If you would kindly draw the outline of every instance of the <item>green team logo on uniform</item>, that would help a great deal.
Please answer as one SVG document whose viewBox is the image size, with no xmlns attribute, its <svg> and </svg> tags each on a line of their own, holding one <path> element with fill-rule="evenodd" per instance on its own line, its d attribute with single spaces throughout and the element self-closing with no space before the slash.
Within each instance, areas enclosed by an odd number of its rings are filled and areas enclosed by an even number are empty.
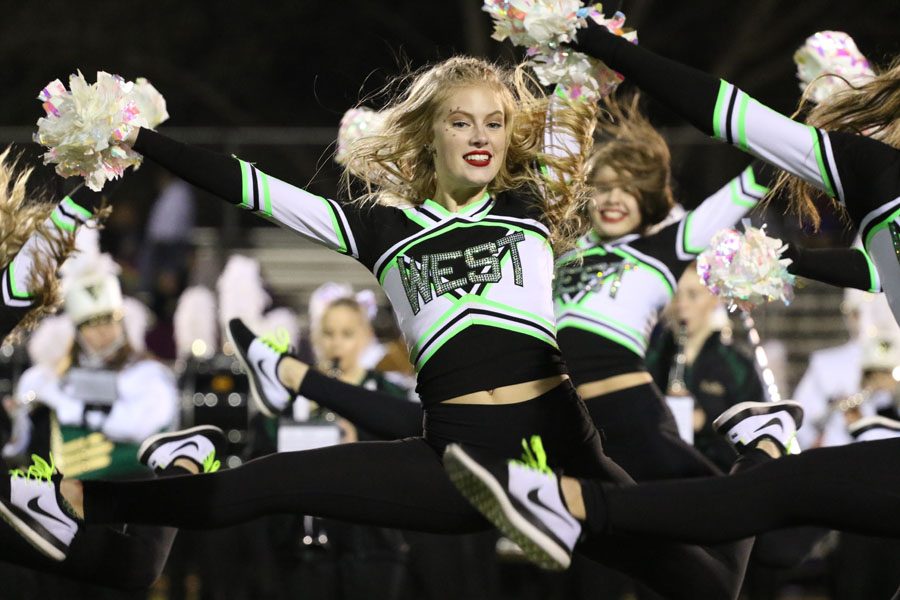
<svg viewBox="0 0 900 600">
<path fill-rule="evenodd" d="M 578 299 L 586 294 L 597 291 L 606 281 L 613 280 L 609 292 L 610 297 L 615 298 L 623 277 L 627 272 L 635 269 L 636 265 L 630 261 L 621 259 L 614 261 L 603 260 L 598 261 L 591 257 L 587 257 L 580 263 L 557 266 L 554 284 L 554 296 L 569 302 Z"/>
<path fill-rule="evenodd" d="M 421 311 L 420 299 L 426 305 L 436 297 L 467 286 L 483 283 L 497 283 L 502 277 L 500 257 L 506 252 L 510 253 L 514 276 L 514 283 L 518 286 L 523 286 L 523 275 L 520 254 L 517 245 L 526 239 L 523 231 L 517 231 L 492 242 L 487 242 L 461 250 L 422 255 L 418 261 L 410 257 L 402 255 L 398 257 L 397 264 L 402 283 L 414 315 Z"/>
</svg>

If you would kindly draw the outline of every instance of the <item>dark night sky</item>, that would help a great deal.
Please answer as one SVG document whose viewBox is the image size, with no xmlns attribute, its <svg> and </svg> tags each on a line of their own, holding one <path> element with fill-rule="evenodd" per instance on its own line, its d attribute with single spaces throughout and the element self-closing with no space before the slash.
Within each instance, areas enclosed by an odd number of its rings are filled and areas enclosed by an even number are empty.
<svg viewBox="0 0 900 600">
<path fill-rule="evenodd" d="M 89 77 L 97 68 L 120 73 L 127 77 L 146 76 L 163 92 L 169 103 L 173 125 L 332 125 L 358 97 L 361 86 L 370 92 L 396 71 L 402 54 L 415 66 L 462 51 L 494 57 L 514 57 L 512 47 L 489 40 L 490 22 L 477 0 L 399 0 L 387 1 L 361 0 L 286 2 L 264 1 L 143 1 L 47 0 L 40 2 L 3 0 L 3 17 L 0 27 L 0 125 L 28 125 L 39 116 L 39 104 L 32 98 L 46 82 L 81 68 Z M 791 52 L 813 31 L 829 28 L 848 31 L 874 61 L 900 52 L 900 2 L 896 0 L 861 0 L 856 2 L 755 0 L 695 0 L 691 1 L 625 0 L 624 7 L 645 46 L 733 80 L 774 106 L 787 110 L 796 99 Z"/>
<path fill-rule="evenodd" d="M 46 0 L 42 1 L 0 0 L 3 10 L 0 31 L 0 125 L 32 126 L 42 111 L 34 97 L 47 82 L 80 69 L 91 79 L 99 68 L 129 77 L 146 76 L 166 97 L 171 118 L 167 126 L 336 126 L 342 113 L 363 95 L 377 90 L 406 63 L 415 68 L 460 52 L 513 61 L 519 55 L 516 48 L 490 40 L 491 25 L 478 0 L 432 0 L 246 1 Z M 791 55 L 807 36 L 820 29 L 840 29 L 852 34 L 869 58 L 879 63 L 900 52 L 900 0 L 803 1 L 765 0 L 625 0 L 623 8 L 644 46 L 731 80 L 774 108 L 790 112 L 799 96 Z M 257 161 L 272 173 L 323 194 L 334 195 L 336 174 L 324 147 L 241 147 L 241 157 Z M 691 205 L 730 177 L 744 158 L 739 152 L 718 147 L 687 151 L 673 147 L 675 173 L 684 203 Z M 152 195 L 151 168 L 145 168 L 123 186 L 145 210 Z M 660 125 L 679 125 L 679 121 L 648 102 L 651 117 Z M 203 199 L 213 210 L 201 212 L 201 220 L 213 225 L 221 213 L 215 200 Z M 687 141 L 704 141 L 689 131 Z"/>
</svg>

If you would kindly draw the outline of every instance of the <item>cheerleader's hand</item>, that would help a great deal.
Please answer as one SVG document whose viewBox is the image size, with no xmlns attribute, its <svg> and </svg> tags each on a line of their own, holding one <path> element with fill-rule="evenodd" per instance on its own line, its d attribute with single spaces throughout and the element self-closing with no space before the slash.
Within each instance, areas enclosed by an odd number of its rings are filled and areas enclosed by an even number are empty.
<svg viewBox="0 0 900 600">
<path fill-rule="evenodd" d="M 595 58 L 602 56 L 602 48 L 609 43 L 609 39 L 614 35 L 607 27 L 597 22 L 593 19 L 587 19 L 587 26 L 582 28 L 578 29 L 576 39 L 566 45 L 574 50 Z"/>
</svg>

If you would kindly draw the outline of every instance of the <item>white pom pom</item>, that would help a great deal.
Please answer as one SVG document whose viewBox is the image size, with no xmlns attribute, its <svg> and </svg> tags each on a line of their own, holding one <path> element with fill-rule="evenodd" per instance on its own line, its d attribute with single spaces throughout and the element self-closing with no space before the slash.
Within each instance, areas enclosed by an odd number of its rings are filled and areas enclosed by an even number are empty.
<svg viewBox="0 0 900 600">
<path fill-rule="evenodd" d="M 379 132 L 384 120 L 384 114 L 365 107 L 359 107 L 348 110 L 342 117 L 338 134 L 337 145 L 335 156 L 335 161 L 342 165 L 346 165 L 350 148 L 357 140 Z"/>
<path fill-rule="evenodd" d="M 133 297 L 125 297 L 123 300 L 123 325 L 129 344 L 136 352 L 140 353 L 146 351 L 146 333 L 153 319 L 151 311 L 145 304 Z"/>
<path fill-rule="evenodd" d="M 582 53 L 576 52 L 561 45 L 576 40 L 578 29 L 587 26 L 587 19 L 591 19 L 614 34 L 636 43 L 637 33 L 624 29 L 625 16 L 619 12 L 607 19 L 601 12 L 602 4 L 583 6 L 579 0 L 485 0 L 483 10 L 494 18 L 494 39 L 502 41 L 508 38 L 515 44 L 527 48 L 528 62 L 543 85 L 558 85 L 560 94 L 573 99 L 582 98 L 592 100 L 611 94 L 624 78 L 601 62 Z"/>
<path fill-rule="evenodd" d="M 270 298 L 263 288 L 263 282 L 259 263 L 255 260 L 241 255 L 232 255 L 229 259 L 216 284 L 218 295 L 219 317 L 220 324 L 224 328 L 232 318 L 241 318 L 252 331 L 259 331 L 262 324 L 262 315 L 266 307 L 270 303 Z"/>
<path fill-rule="evenodd" d="M 216 304 L 215 297 L 212 291 L 205 287 L 199 286 L 194 286 L 186 289 L 180 297 L 174 315 L 174 334 L 177 356 L 182 357 L 193 356 L 205 359 L 211 358 L 216 352 L 218 345 L 218 324 L 216 320 Z"/>
<path fill-rule="evenodd" d="M 875 75 L 868 61 L 859 50 L 854 41 L 847 33 L 835 31 L 821 31 L 807 38 L 803 46 L 795 52 L 794 57 L 801 89 L 805 91 L 813 102 L 819 103 L 835 93 L 847 89 L 847 85 L 860 85 L 872 79 Z"/>
<path fill-rule="evenodd" d="M 63 359 L 69 354 L 75 339 L 75 327 L 71 320 L 64 314 L 59 314 L 44 318 L 31 334 L 27 344 L 27 352 L 32 362 L 55 370 Z"/>
<path fill-rule="evenodd" d="M 494 39 L 502 41 L 508 38 L 516 45 L 530 47 L 556 44 L 572 41 L 579 19 L 578 12 L 583 4 L 578 0 L 485 0 L 483 10 L 491 15 L 495 22 Z"/>
<path fill-rule="evenodd" d="M 107 181 L 120 177 L 127 167 L 140 165 L 141 157 L 125 143 L 141 125 L 138 109 L 131 95 L 133 84 L 119 77 L 101 71 L 97 73 L 97 83 L 89 84 L 80 72 L 71 76 L 69 82 L 70 92 L 57 80 L 51 82 L 40 92 L 38 99 L 42 101 L 47 116 L 38 119 L 38 129 L 33 140 L 49 149 L 44 155 L 44 164 L 56 164 L 56 172 L 64 177 L 81 176 L 92 190 L 99 191 Z"/>
<path fill-rule="evenodd" d="M 744 221 L 745 233 L 731 229 L 719 231 L 712 239 L 708 248 L 699 255 L 697 261 L 697 273 L 712 293 L 728 301 L 730 310 L 738 307 L 747 311 L 760 304 L 776 300 L 789 304 L 793 297 L 794 276 L 786 271 L 791 259 L 780 258 L 786 247 L 781 240 L 767 236 L 764 229 L 750 226 L 748 221 Z"/>
<path fill-rule="evenodd" d="M 164 98 L 149 81 L 140 76 L 135 82 L 131 93 L 131 97 L 138 110 L 138 116 L 142 127 L 154 129 L 160 124 L 168 120 L 169 116 L 166 107 L 166 102 Z"/>
</svg>

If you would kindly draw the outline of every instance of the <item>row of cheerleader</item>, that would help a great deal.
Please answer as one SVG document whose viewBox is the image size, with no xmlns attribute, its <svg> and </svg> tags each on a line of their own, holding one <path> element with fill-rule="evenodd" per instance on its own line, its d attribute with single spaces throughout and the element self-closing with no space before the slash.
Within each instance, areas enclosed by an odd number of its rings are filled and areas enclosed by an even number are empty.
<svg viewBox="0 0 900 600">
<path fill-rule="evenodd" d="M 639 46 L 619 13 L 608 19 L 597 8 L 536 1 L 486 3 L 500 37 L 528 47 L 528 64 L 508 67 L 461 55 L 420 70 L 377 114 L 358 110 L 345 117 L 339 152 L 347 180 L 339 200 L 314 195 L 251 162 L 179 142 L 155 130 L 168 114 L 160 95 L 145 81 L 130 82 L 101 72 L 95 85 L 79 75 L 41 91 L 45 112 L 35 137 L 61 175 L 83 177 L 86 183 L 57 204 L 39 204 L 21 217 L 25 177 L 7 173 L 10 211 L 3 219 L 3 333 L 32 324 L 56 303 L 59 268 L 69 333 L 43 340 L 59 356 L 54 366 L 38 364 L 22 377 L 23 392 L 48 415 L 32 413 L 31 438 L 48 438 L 30 466 L 11 470 L 0 486 L 4 560 L 93 583 L 134 590 L 158 578 L 178 529 L 215 530 L 282 513 L 325 519 L 324 532 L 349 522 L 360 536 L 391 530 L 459 536 L 497 529 L 524 560 L 556 572 L 569 568 L 574 557 L 613 569 L 663 598 L 737 598 L 752 554 L 771 562 L 797 539 L 792 527 L 809 526 L 868 536 L 900 537 L 900 476 L 892 461 L 900 449 L 900 423 L 893 398 L 900 308 L 900 127 L 900 65 L 874 71 L 845 34 L 817 33 L 799 55 L 802 68 L 818 60 L 824 77 L 810 82 L 802 120 L 780 115 L 736 86 Z M 373 274 L 393 310 L 415 382 L 414 401 L 370 368 L 380 357 L 368 323 L 372 298 L 326 287 L 312 321 L 318 360 L 302 355 L 291 336 L 272 331 L 260 312 L 227 308 L 258 297 L 253 273 L 219 285 L 219 316 L 232 376 L 243 372 L 254 411 L 271 422 L 290 414 L 302 425 L 278 430 L 274 451 L 245 461 L 229 459 L 243 432 L 200 421 L 174 431 L 178 390 L 172 373 L 131 344 L 122 320 L 126 305 L 112 271 L 91 275 L 78 261 L 108 262 L 94 246 L 64 264 L 80 230 L 90 231 L 118 201 L 110 183 L 147 158 L 194 186 L 360 263 Z M 825 376 L 812 375 L 805 391 L 820 403 L 805 417 L 804 404 L 776 397 L 762 352 L 747 360 L 710 323 L 715 294 L 744 314 L 768 300 L 790 301 L 796 275 L 881 296 L 883 304 L 854 308 L 862 330 L 856 387 L 828 405 Z M 690 211 L 676 209 L 667 143 L 641 113 L 637 97 L 615 92 L 623 77 L 704 133 L 751 155 L 753 161 Z M 818 224 L 817 196 L 828 196 L 860 232 L 858 248 L 810 249 L 782 243 L 739 221 L 781 192 L 800 219 Z M 188 322 L 187 345 L 195 359 L 218 347 L 211 299 L 200 292 Z M 650 346 L 659 315 L 672 301 L 674 334 Z M 122 451 L 143 476 L 118 477 L 112 455 Z M 855 443 L 826 447 L 825 436 L 837 428 Z M 231 390 L 233 379 L 211 377 L 212 389 Z M 200 393 L 191 402 L 212 409 L 218 399 Z M 310 523 L 303 538 L 329 538 Z"/>
</svg>

